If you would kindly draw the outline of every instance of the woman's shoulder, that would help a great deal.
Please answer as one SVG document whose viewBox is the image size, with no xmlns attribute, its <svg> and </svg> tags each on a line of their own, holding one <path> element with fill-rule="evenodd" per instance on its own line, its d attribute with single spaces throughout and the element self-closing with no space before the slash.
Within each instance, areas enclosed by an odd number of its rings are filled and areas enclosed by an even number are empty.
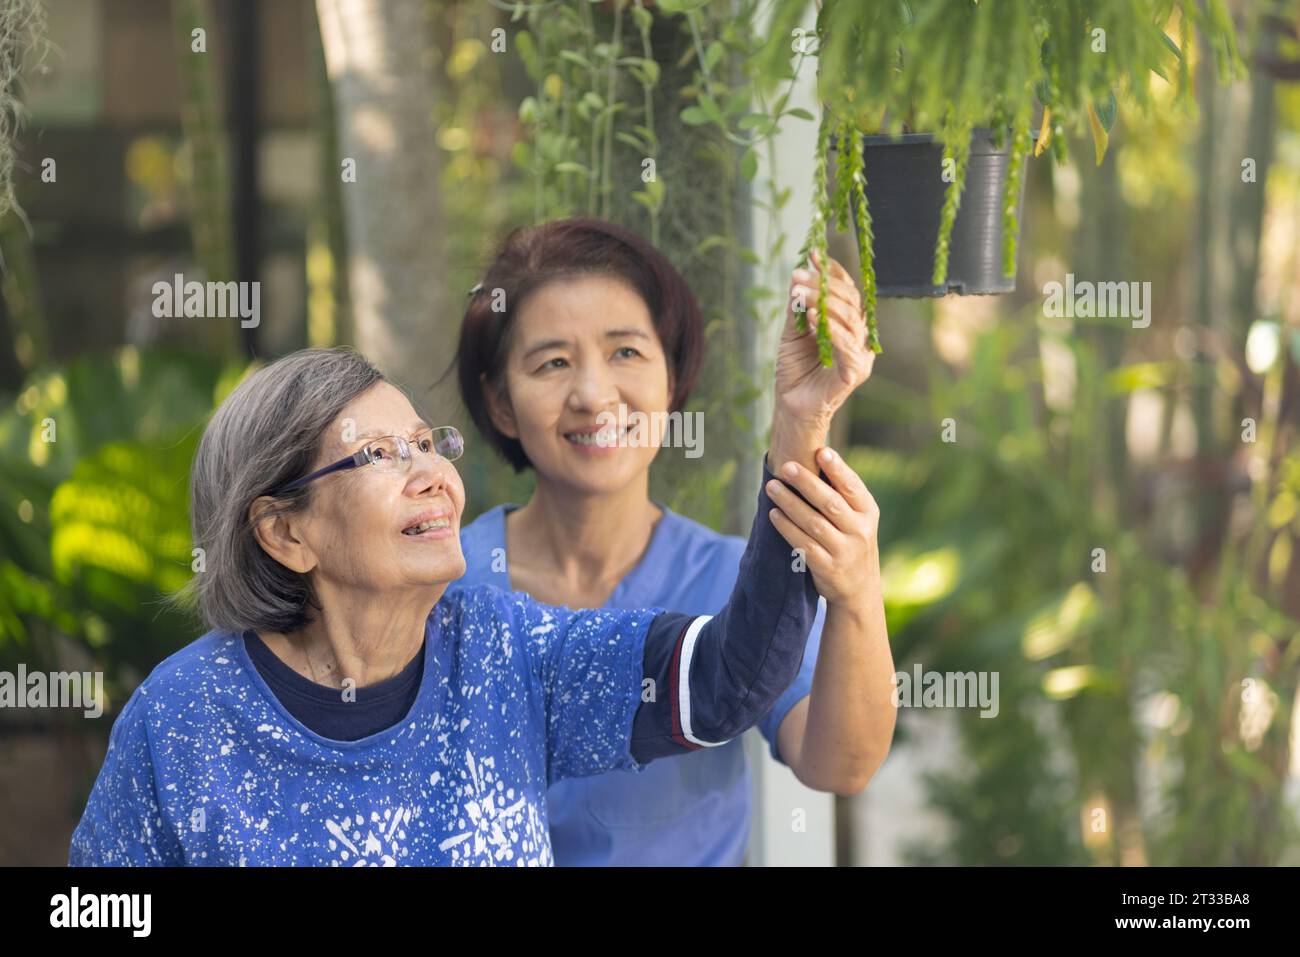
<svg viewBox="0 0 1300 957">
<path fill-rule="evenodd" d="M 435 610 L 441 609 L 442 619 L 440 623 L 444 628 L 450 626 L 465 631 L 472 630 L 477 626 L 498 627 L 524 623 L 549 611 L 568 613 L 570 609 L 545 605 L 525 592 L 504 589 L 492 583 L 462 583 L 458 581 L 449 588 Z"/>
<path fill-rule="evenodd" d="M 439 623 L 443 634 L 456 633 L 463 648 L 498 646 L 508 651 L 518 639 L 526 645 L 544 647 L 569 633 L 580 635 L 588 631 L 597 631 L 617 624 L 634 625 L 653 616 L 663 609 L 655 607 L 628 609 L 611 607 L 588 609 L 542 603 L 526 592 L 506 590 L 491 584 L 450 587 L 434 611 L 443 615 Z"/>
<path fill-rule="evenodd" d="M 466 563 L 466 574 L 458 581 L 467 585 L 477 585 L 487 581 L 500 585 L 505 568 L 505 534 L 504 515 L 508 506 L 503 504 L 489 509 L 460 529 L 460 544 Z"/>
<path fill-rule="evenodd" d="M 462 540 L 469 539 L 476 542 L 492 536 L 499 530 L 503 523 L 503 518 L 507 505 L 503 503 L 489 508 L 478 515 L 468 524 L 462 526 L 460 532 Z"/>
<path fill-rule="evenodd" d="M 443 635 L 454 634 L 462 651 L 474 648 L 483 649 L 489 646 L 511 647 L 511 638 L 517 631 L 526 627 L 539 605 L 532 597 L 522 592 L 508 591 L 489 583 L 455 584 L 451 585 L 433 612 L 441 616 L 439 623 Z"/>
<path fill-rule="evenodd" d="M 139 687 L 151 694 L 164 694 L 194 690 L 197 686 L 211 681 L 223 674 L 240 674 L 245 666 L 240 654 L 238 644 L 243 638 L 231 632 L 213 630 L 193 641 L 159 663 Z"/>
<path fill-rule="evenodd" d="M 236 692 L 246 667 L 237 645 L 242 639 L 231 632 L 211 631 L 185 646 L 159 663 L 137 687 L 124 706 L 115 724 L 114 733 L 131 733 L 129 729 L 145 722 L 156 731 L 184 715 L 192 716 L 216 696 Z"/>
</svg>

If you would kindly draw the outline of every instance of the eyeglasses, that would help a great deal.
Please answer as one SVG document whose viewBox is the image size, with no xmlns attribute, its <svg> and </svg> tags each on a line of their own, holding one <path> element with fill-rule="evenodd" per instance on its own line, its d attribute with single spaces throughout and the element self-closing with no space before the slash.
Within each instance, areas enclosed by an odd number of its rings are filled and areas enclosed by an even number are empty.
<svg viewBox="0 0 1300 957">
<path fill-rule="evenodd" d="M 395 473 L 408 471 L 412 458 L 412 448 L 451 461 L 458 459 L 464 452 L 464 438 L 456 428 L 449 426 L 429 428 L 418 433 L 409 440 L 400 436 L 386 436 L 373 440 L 355 453 L 296 480 L 276 488 L 265 494 L 276 496 L 295 490 L 317 479 L 334 472 L 370 465 L 381 471 Z"/>
</svg>

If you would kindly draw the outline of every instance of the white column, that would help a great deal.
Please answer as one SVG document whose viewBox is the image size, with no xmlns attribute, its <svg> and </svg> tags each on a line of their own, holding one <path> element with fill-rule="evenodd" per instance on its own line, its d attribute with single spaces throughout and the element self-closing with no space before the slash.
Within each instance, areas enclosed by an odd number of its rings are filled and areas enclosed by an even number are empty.
<svg viewBox="0 0 1300 957">
<path fill-rule="evenodd" d="M 828 866 L 834 864 L 834 796 L 804 787 L 787 767 L 771 759 L 766 740 L 754 729 L 744 739 L 753 774 L 755 802 L 747 862 L 752 866 Z M 775 141 L 775 162 L 779 188 L 792 187 L 791 199 L 780 212 L 776 226 L 786 237 L 783 260 L 767 264 L 769 271 L 756 277 L 783 296 L 812 215 L 812 169 L 817 123 L 787 117 Z M 762 370 L 762 381 L 769 383 L 765 396 L 769 403 L 772 366 L 784 316 L 784 306 L 781 318 L 751 340 L 757 353 L 751 357 L 751 369 Z M 819 117 L 815 93 L 815 59 L 805 58 L 787 108 L 803 107 Z M 770 239 L 767 213 L 751 205 L 751 233 L 756 251 L 764 255 Z M 752 186 L 760 196 L 771 173 L 765 150 L 759 150 L 759 170 Z M 810 6 L 804 26 L 811 33 L 815 24 L 815 11 Z M 756 419 L 765 425 L 770 421 L 770 403 Z"/>
</svg>

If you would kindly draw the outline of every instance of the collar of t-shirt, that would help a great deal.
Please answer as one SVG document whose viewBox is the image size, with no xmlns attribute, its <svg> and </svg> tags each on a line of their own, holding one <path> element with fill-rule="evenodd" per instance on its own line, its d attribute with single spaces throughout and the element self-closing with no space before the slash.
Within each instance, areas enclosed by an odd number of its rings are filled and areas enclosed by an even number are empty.
<svg viewBox="0 0 1300 957">
<path fill-rule="evenodd" d="M 424 670 L 425 648 L 423 642 L 415 656 L 397 675 L 374 684 L 356 688 L 346 700 L 341 689 L 328 687 L 309 680 L 284 663 L 253 631 L 246 631 L 243 637 L 250 658 L 267 685 L 292 716 L 316 734 L 333 740 L 356 741 L 396 725 L 409 713 L 418 695 Z"/>
<path fill-rule="evenodd" d="M 680 570 L 685 551 L 690 548 L 698 534 L 695 528 L 657 499 L 651 502 L 661 510 L 661 516 L 654 526 L 646 549 L 633 569 L 619 581 L 605 602 L 603 607 L 633 609 L 657 605 L 663 593 L 672 591 Z M 506 553 L 506 517 L 520 508 L 519 504 L 505 503 L 482 515 L 491 522 L 489 534 L 482 540 L 487 554 L 481 555 L 475 550 L 466 550 L 465 556 L 469 570 L 462 584 L 489 582 L 506 591 L 513 591 L 508 568 L 510 557 Z M 504 561 L 494 561 L 496 548 L 500 548 Z"/>
</svg>

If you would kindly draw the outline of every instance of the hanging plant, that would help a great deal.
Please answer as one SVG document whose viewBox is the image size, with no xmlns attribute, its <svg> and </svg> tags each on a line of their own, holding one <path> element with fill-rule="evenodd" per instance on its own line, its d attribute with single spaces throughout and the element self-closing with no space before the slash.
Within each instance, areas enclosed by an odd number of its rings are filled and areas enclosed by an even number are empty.
<svg viewBox="0 0 1300 957">
<path fill-rule="evenodd" d="M 1096 163 L 1102 162 L 1122 96 L 1140 118 L 1156 109 L 1149 81 L 1153 74 L 1174 85 L 1180 104 L 1191 97 L 1188 58 L 1196 28 L 1204 34 L 1221 78 L 1240 73 L 1233 26 L 1223 0 L 824 0 L 818 11 L 815 36 L 805 38 L 800 27 L 808 0 L 776 0 L 768 42 L 755 62 L 759 89 L 789 77 L 792 46 L 818 58 L 818 93 L 822 108 L 814 156 L 814 210 L 799 261 L 806 268 L 813 250 L 824 256 L 829 223 L 845 229 L 852 218 L 861 255 L 862 297 L 871 349 L 880 351 L 875 317 L 877 296 L 999 292 L 1013 289 L 1026 155 L 1051 149 L 1058 162 L 1066 158 L 1064 130 L 1090 130 Z M 940 159 L 941 176 L 933 191 L 935 220 L 925 272 L 930 282 L 887 282 L 875 239 L 882 250 L 904 248 L 891 233 L 900 218 L 873 220 L 873 165 L 934 179 L 933 159 Z M 988 247 L 971 253 L 954 247 L 965 236 L 960 217 L 964 192 L 977 178 L 981 191 L 979 241 Z M 950 272 L 959 251 L 965 262 L 990 259 L 989 248 L 1005 282 L 952 282 Z M 815 323 L 824 364 L 830 363 L 829 324 L 822 304 Z M 838 154 L 835 190 L 825 188 L 831 149 Z M 912 150 L 902 162 L 881 155 L 895 146 Z M 1033 123 L 1035 101 L 1041 106 L 1041 122 Z"/>
<path fill-rule="evenodd" d="M 11 178 L 15 159 L 14 142 L 24 118 L 24 111 L 20 96 L 22 79 L 25 69 L 41 65 L 48 45 L 45 37 L 46 15 L 41 0 L 0 0 L 0 83 L 0 218 L 16 207 Z"/>
</svg>

